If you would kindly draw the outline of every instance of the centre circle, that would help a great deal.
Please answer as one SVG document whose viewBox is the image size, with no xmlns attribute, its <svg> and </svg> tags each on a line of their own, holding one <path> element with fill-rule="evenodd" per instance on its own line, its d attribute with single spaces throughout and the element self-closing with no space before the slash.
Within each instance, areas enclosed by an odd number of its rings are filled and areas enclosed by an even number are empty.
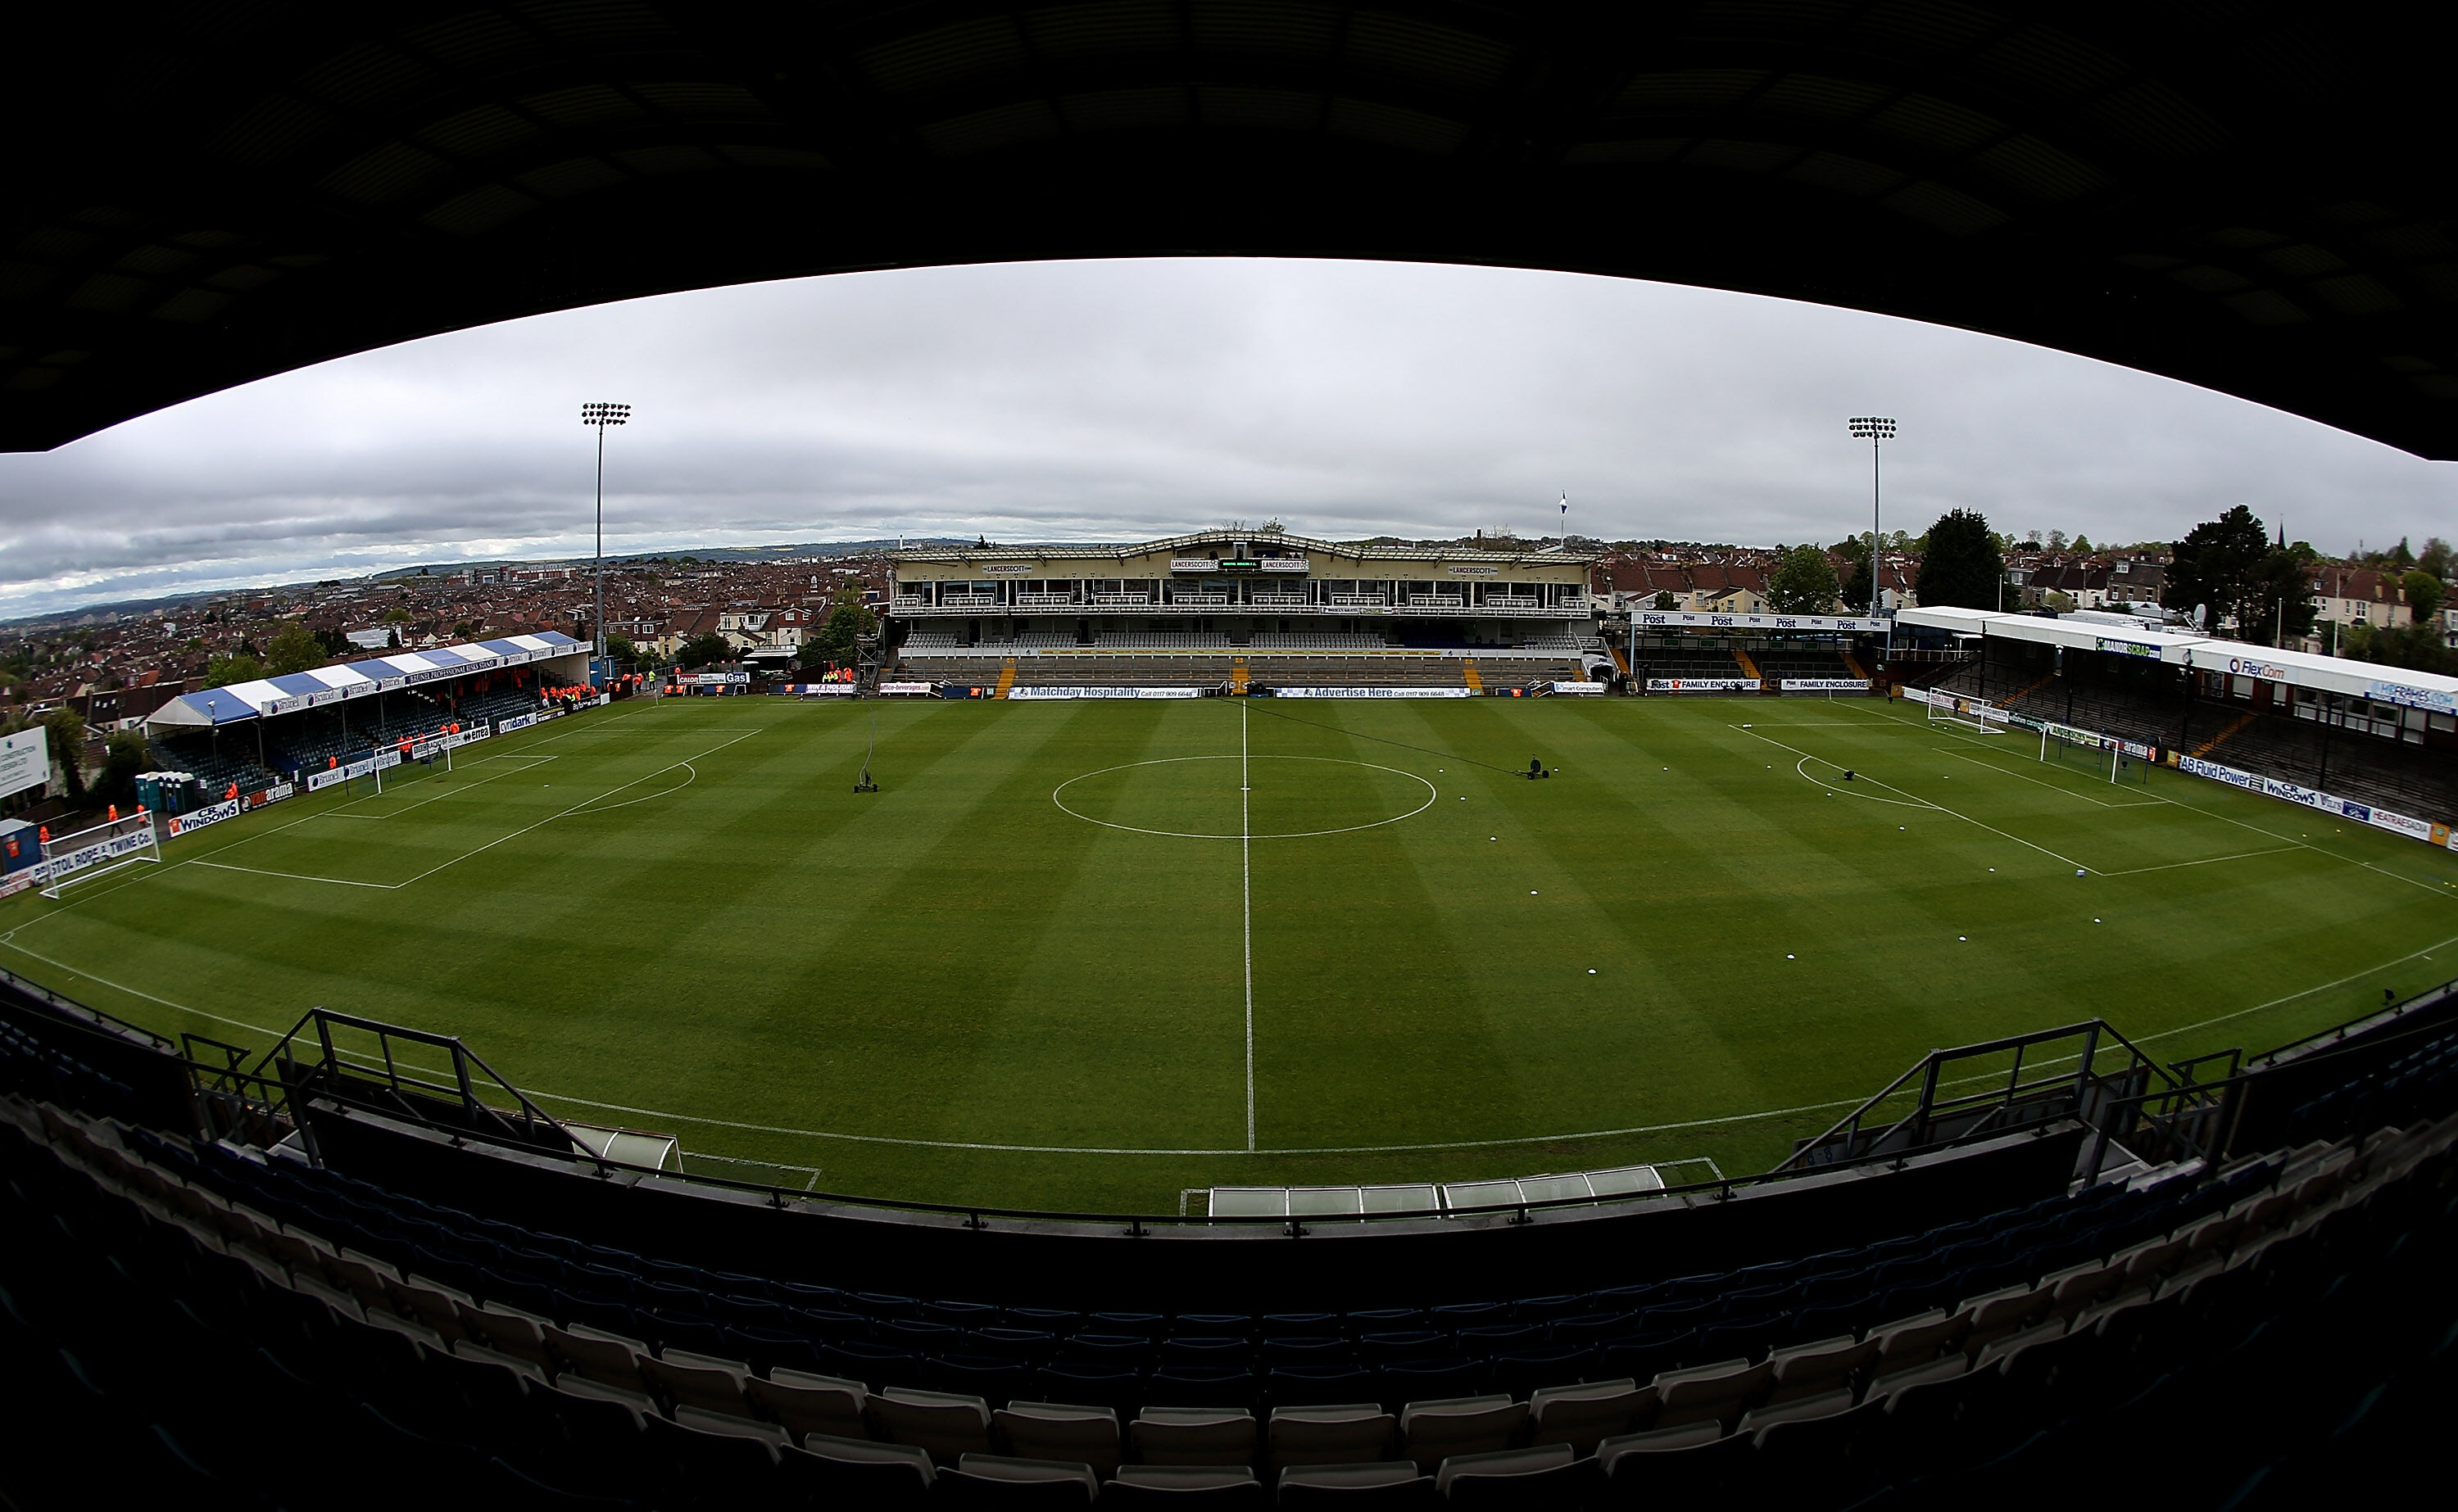
<svg viewBox="0 0 2458 1512">
<path fill-rule="evenodd" d="M 1070 778 L 1052 790 L 1052 800 L 1061 811 L 1089 823 L 1137 834 L 1198 839 L 1289 839 L 1339 835 L 1394 824 L 1427 811 L 1440 796 L 1430 780 L 1404 770 L 1355 759 L 1315 756 L 1226 755 L 1159 758 L 1099 769 Z M 1354 769 L 1344 773 L 1315 770 L 1323 768 Z"/>
</svg>

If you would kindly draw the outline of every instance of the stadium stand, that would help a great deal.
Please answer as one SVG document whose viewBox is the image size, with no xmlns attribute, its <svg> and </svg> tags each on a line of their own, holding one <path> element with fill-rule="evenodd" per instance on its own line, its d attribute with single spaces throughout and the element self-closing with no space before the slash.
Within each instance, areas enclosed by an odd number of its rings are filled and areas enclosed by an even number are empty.
<svg viewBox="0 0 2458 1512">
<path fill-rule="evenodd" d="M 2156 666 L 2106 668 L 2097 664 L 2112 658 L 2073 657 L 2060 670 L 2023 647 L 1992 647 L 1986 662 L 1974 657 L 1935 685 L 1949 692 L 1994 699 L 2018 713 L 2114 735 L 2295 782 L 2399 812 L 2439 820 L 2458 818 L 2458 786 L 2446 753 L 2399 739 L 2395 725 L 2362 720 L 2324 726 L 2314 719 L 2263 711 L 2239 701 L 2188 697 L 2173 671 Z"/>
<path fill-rule="evenodd" d="M 448 722 L 460 722 L 466 729 L 537 711 L 541 704 L 537 694 L 532 690 L 499 690 L 469 694 L 454 702 L 406 694 L 409 708 L 388 711 L 389 718 L 368 719 L 364 712 L 344 725 L 343 715 L 334 708 L 306 711 L 278 725 L 268 746 L 268 756 L 284 771 L 316 771 L 334 760 L 347 761 L 375 749 L 432 733 Z"/>
<path fill-rule="evenodd" d="M 1789 647 L 1757 652 L 1755 658 L 1762 673 L 1772 677 L 1847 678 L 1854 675 L 1840 652 Z"/>
<path fill-rule="evenodd" d="M 1693 678 L 1734 678 L 1745 675 L 1742 668 L 1730 650 L 1711 649 L 1672 648 L 1642 645 L 1637 650 L 1634 674 L 1650 677 Z"/>
<path fill-rule="evenodd" d="M 226 748 L 207 735 L 148 738 L 148 748 L 158 770 L 186 771 L 198 777 L 202 788 L 218 793 L 235 782 L 244 792 L 259 792 L 278 784 L 282 778 L 255 760 L 253 750 L 242 752 L 240 741 L 235 739 Z"/>
<path fill-rule="evenodd" d="M 1254 632 L 1251 648 L 1259 652 L 1333 652 L 1371 651 L 1386 649 L 1390 643 L 1385 635 L 1358 632 Z"/>
<path fill-rule="evenodd" d="M 2075 1469 L 2164 1505 L 2286 1504 L 2395 1480 L 2430 1451 L 2452 1399 L 2458 1303 L 2443 1282 L 2458 1252 L 2458 1031 L 2427 1016 L 2297 1064 L 2322 1082 L 2285 1110 L 2279 1146 L 2214 1169 L 2165 1164 L 1955 1222 L 1808 1253 L 1818 1238 L 1733 1269 L 1554 1295 L 1445 1302 L 1394 1274 L 1387 1306 L 1302 1313 L 1086 1311 L 1046 1304 L 1028 1276 L 1007 1296 L 935 1301 L 704 1268 L 428 1201 L 315 1164 L 298 1150 L 211 1142 L 119 1115 L 166 1108 L 78 1048 L 97 1041 L 13 998 L 0 1023 L 0 1152 L 18 1241 L 0 1249 L 0 1342 L 21 1391 L 11 1422 L 45 1452 L 10 1461 L 86 1481 L 101 1466 L 209 1506 L 410 1503 L 447 1477 L 487 1497 L 595 1507 L 919 1503 L 1022 1507 L 1189 1497 L 1251 1505 L 1354 1501 L 1615 1506 L 1656 1502 L 2023 1506 L 2068 1496 Z M 265 1475 L 265 1426 L 279 1425 L 281 1475 Z"/>
<path fill-rule="evenodd" d="M 1095 643 L 1099 648 L 1157 651 L 1201 651 L 1229 649 L 1230 642 L 1225 634 L 1210 632 L 1144 630 L 1106 632 L 1098 636 Z"/>
</svg>

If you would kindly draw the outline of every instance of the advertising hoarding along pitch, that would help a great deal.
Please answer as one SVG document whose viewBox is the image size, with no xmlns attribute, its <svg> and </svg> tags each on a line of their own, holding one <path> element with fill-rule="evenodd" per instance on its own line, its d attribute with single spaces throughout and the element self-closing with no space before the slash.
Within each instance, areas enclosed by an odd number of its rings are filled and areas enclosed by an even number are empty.
<svg viewBox="0 0 2458 1512">
<path fill-rule="evenodd" d="M 1465 687 L 1431 686 L 1336 687 L 1295 687 L 1275 689 L 1272 695 L 1278 697 L 1323 698 L 1456 698 L 1475 696 L 1474 691 Z"/>
<path fill-rule="evenodd" d="M 2179 756 L 2177 766 L 2184 773 L 2223 783 L 2430 843 L 2442 828 L 2430 822 L 2332 795 L 2282 779 L 2267 777 L 2193 756 Z"/>
<path fill-rule="evenodd" d="M 1008 695 L 1010 699 L 1030 701 L 1073 699 L 1159 698 L 1170 699 L 1201 697 L 1203 690 L 1196 687 L 1052 686 L 1051 687 L 1012 687 Z M 932 685 L 918 685 L 927 689 Z"/>
</svg>

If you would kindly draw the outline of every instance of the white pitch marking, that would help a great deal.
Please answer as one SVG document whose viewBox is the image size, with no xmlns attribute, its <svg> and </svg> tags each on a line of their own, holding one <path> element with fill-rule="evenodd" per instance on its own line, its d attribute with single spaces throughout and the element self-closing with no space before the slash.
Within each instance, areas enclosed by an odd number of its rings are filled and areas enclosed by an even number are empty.
<svg viewBox="0 0 2458 1512">
<path fill-rule="evenodd" d="M 1429 794 L 1425 802 L 1409 812 L 1369 823 L 1318 831 L 1254 835 L 1241 824 L 1241 834 L 1161 831 L 1098 819 L 1068 807 L 1058 796 L 1078 782 L 1113 772 L 1142 766 L 1227 760 L 1227 756 L 1157 758 L 1083 773 L 1052 788 L 1052 800 L 1061 811 L 1085 821 L 1126 832 L 1168 838 L 1209 839 L 1274 839 L 1317 838 L 1361 831 L 1396 823 L 1425 812 L 1439 796 L 1431 783 L 1415 773 L 1348 758 L 1267 755 L 1266 760 L 1311 761 L 1353 765 L 1388 772 L 1427 785 Z M 1246 759 L 1241 751 L 1241 768 Z"/>
<path fill-rule="evenodd" d="M 1246 1149 L 1252 1152 L 1257 1147 L 1251 892 L 1251 825 L 1249 816 L 1250 777 L 1247 705 L 1240 704 L 1241 909 L 1243 918 Z"/>
</svg>

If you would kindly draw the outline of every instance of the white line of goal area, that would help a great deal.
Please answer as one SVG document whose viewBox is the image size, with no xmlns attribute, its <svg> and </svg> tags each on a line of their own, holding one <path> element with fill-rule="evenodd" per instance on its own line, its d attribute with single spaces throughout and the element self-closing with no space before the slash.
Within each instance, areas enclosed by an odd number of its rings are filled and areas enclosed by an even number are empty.
<svg viewBox="0 0 2458 1512">
<path fill-rule="evenodd" d="M 2099 877 L 2112 879 L 2239 860 L 2278 854 L 2300 848 L 2313 849 L 2326 857 L 2334 854 L 2296 841 L 2274 847 L 2194 860 L 2129 868 L 2110 869 L 2092 867 L 1963 814 L 1879 781 L 1863 772 L 1857 775 L 1856 781 L 1866 781 L 1903 796 L 1902 799 L 1889 799 L 1864 793 L 1850 794 L 1869 800 L 1929 809 L 1974 825 Z M 1997 763 L 1943 748 L 1931 747 L 1936 754 L 1948 755 L 1983 767 L 2002 776 L 2031 783 L 2105 808 L 2119 809 L 2169 804 L 2210 818 L 2226 818 L 2191 805 L 2176 804 L 2174 800 L 2158 796 L 2130 802 L 2113 803 L 2017 772 L 2011 771 Z M 1837 792 L 1850 792 L 1837 784 L 1827 782 L 1803 769 L 1812 760 L 1840 768 L 1841 764 L 1824 757 L 1803 754 L 1795 770 L 1805 778 Z M 1798 748 L 1762 736 L 1758 736 L 1787 751 L 1798 752 Z M 1742 731 L 1757 735 L 1755 728 Z M 1936 729 L 1935 721 L 1929 721 L 1930 728 Z"/>
<path fill-rule="evenodd" d="M 2355 866 L 2444 898 L 2450 896 L 2440 882 L 2403 874 L 2357 857 L 2343 855 L 2313 842 L 2307 838 L 2294 837 L 2199 804 L 2190 803 L 2155 791 L 2150 794 L 2151 800 L 2286 842 L 2285 848 L 2302 848 L 2333 860 Z M 1890 712 L 1867 711 L 1865 722 L 1879 720 L 1906 728 L 1915 722 Z M 1982 747 L 1992 751 L 2003 747 Z M 1951 735 L 1952 731 L 1938 732 Z"/>
<path fill-rule="evenodd" d="M 375 890 L 401 890 L 509 841 L 520 838 L 559 819 L 593 813 L 601 813 L 671 795 L 697 780 L 697 762 L 765 730 L 747 730 L 725 741 L 627 780 L 556 813 L 474 847 L 398 882 L 380 882 L 242 865 L 225 861 L 197 859 L 187 864 L 276 878 Z M 689 773 L 684 781 L 642 797 L 601 806 L 602 800 L 679 767 Z"/>
<path fill-rule="evenodd" d="M 380 820 L 396 818 L 434 802 L 459 795 L 505 777 L 534 769 L 536 765 L 559 759 L 555 755 L 537 756 L 512 753 L 498 753 L 467 760 L 463 763 L 473 766 L 492 762 L 524 763 L 472 780 L 452 784 L 430 796 L 377 813 L 352 813 L 359 805 L 377 801 L 384 795 L 380 793 L 364 796 L 311 818 Z M 424 781 L 434 781 L 437 777 L 430 776 Z"/>
<path fill-rule="evenodd" d="M 1930 800 L 1870 777 L 1865 772 L 1857 774 L 1856 779 L 1899 795 L 1901 800 L 1914 806 L 1933 810 L 2059 860 L 2064 864 L 2085 871 L 2095 871 L 2084 863 L 2038 844 Z M 1842 769 L 1841 764 L 1759 734 L 1754 730 L 1732 724 L 1731 728 L 1800 756 L 1804 760 L 1816 760 Z M 1850 792 L 1832 784 L 1827 784 L 1815 777 L 1807 778 L 1838 792 Z M 1878 798 L 1877 801 L 1896 801 Z M 1808 777 L 1808 773 L 1802 772 L 1804 777 Z"/>
</svg>

